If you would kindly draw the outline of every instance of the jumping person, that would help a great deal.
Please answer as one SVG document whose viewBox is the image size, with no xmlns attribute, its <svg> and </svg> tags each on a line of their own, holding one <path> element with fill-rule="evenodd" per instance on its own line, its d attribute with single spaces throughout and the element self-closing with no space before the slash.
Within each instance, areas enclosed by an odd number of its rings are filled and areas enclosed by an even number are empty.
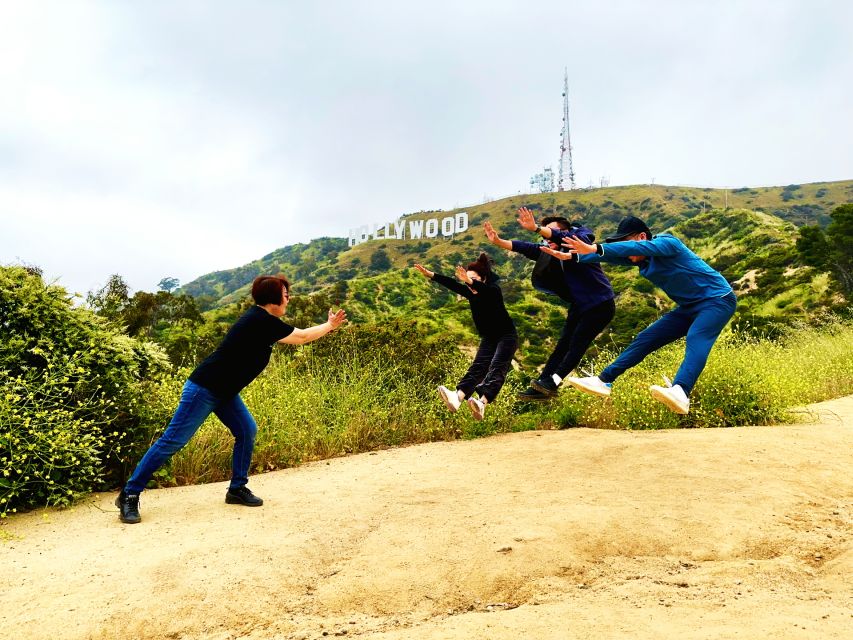
<svg viewBox="0 0 853 640">
<path fill-rule="evenodd" d="M 540 251 L 542 244 L 516 240 L 501 240 L 491 223 L 485 222 L 484 229 L 488 240 L 496 246 L 519 253 L 536 262 L 532 278 L 533 286 L 542 292 L 557 296 L 570 305 L 559 340 L 537 379 L 531 382 L 531 388 L 518 394 L 518 398 L 524 400 L 547 400 L 557 396 L 559 385 L 577 366 L 596 336 L 602 332 L 613 318 L 615 311 L 614 294 L 610 283 L 600 265 L 558 261 Z M 522 228 L 537 233 L 548 242 L 550 248 L 557 251 L 563 238 L 578 238 L 586 242 L 593 242 L 595 237 L 591 229 L 558 216 L 545 217 L 537 224 L 530 209 L 523 207 L 518 210 L 518 221 Z"/>
<path fill-rule="evenodd" d="M 214 413 L 235 437 L 232 461 L 232 476 L 225 498 L 226 503 L 257 507 L 264 503 L 246 487 L 257 427 L 255 421 L 238 393 L 260 374 L 268 364 L 274 343 L 300 345 L 317 340 L 343 324 L 346 319 L 345 310 L 329 311 L 327 322 L 305 329 L 299 329 L 281 321 L 290 299 L 290 284 L 285 276 L 258 276 L 253 283 L 251 293 L 255 303 L 232 326 L 215 351 L 204 360 L 190 375 L 183 388 L 179 405 L 163 435 L 152 445 L 143 457 L 115 502 L 120 511 L 120 521 L 131 524 L 140 522 L 139 498 L 155 471 L 186 444 L 210 414 Z"/>
<path fill-rule="evenodd" d="M 652 352 L 682 337 L 686 337 L 685 356 L 671 384 L 667 378 L 667 387 L 656 385 L 650 387 L 651 395 L 676 413 L 687 414 L 690 406 L 689 396 L 706 363 L 715 341 L 736 310 L 736 297 L 730 285 L 722 275 L 707 264 L 671 234 L 664 233 L 653 236 L 645 222 L 629 215 L 620 222 L 615 235 L 605 239 L 605 244 L 592 244 L 576 238 L 564 238 L 562 243 L 571 253 L 562 253 L 546 247 L 543 251 L 561 260 L 571 260 L 583 264 L 602 262 L 639 267 L 639 273 L 665 292 L 678 305 L 640 333 L 616 359 L 597 376 L 569 379 L 570 384 L 583 391 L 604 397 L 611 395 L 611 385 L 623 372 L 639 363 Z"/>
<path fill-rule="evenodd" d="M 468 264 L 466 268 L 457 265 L 455 275 L 462 284 L 446 276 L 431 271 L 419 264 L 413 265 L 421 274 L 469 300 L 474 323 L 481 339 L 474 361 L 458 384 L 455 392 L 443 386 L 438 387 L 439 394 L 449 410 L 455 413 L 466 398 L 475 419 L 482 421 L 487 404 L 494 401 L 503 385 L 518 343 L 516 328 L 504 305 L 501 289 L 496 283 L 496 277 L 491 268 L 490 260 L 487 254 L 481 253 L 477 260 Z M 480 398 L 472 397 L 475 391 Z"/>
</svg>

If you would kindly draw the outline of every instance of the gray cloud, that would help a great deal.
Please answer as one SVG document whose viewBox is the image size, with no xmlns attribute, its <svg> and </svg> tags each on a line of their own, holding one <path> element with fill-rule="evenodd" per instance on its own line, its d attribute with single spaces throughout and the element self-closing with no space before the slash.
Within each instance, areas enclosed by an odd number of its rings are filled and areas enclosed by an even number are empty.
<svg viewBox="0 0 853 640">
<path fill-rule="evenodd" d="M 575 165 L 580 186 L 607 175 L 613 184 L 648 182 L 737 186 L 851 178 L 849 118 L 853 59 L 845 31 L 853 10 L 841 2 L 494 2 L 470 3 L 240 2 L 129 3 L 8 3 L 0 8 L 0 263 L 20 259 L 40 265 L 69 288 L 81 292 L 101 285 L 112 272 L 123 274 L 134 288 L 152 289 L 167 274 L 187 281 L 208 271 L 233 267 L 281 246 L 323 235 L 345 235 L 350 225 L 388 219 L 405 212 L 474 204 L 485 194 L 501 197 L 526 188 L 529 175 L 557 161 L 563 66 L 569 67 Z"/>
</svg>

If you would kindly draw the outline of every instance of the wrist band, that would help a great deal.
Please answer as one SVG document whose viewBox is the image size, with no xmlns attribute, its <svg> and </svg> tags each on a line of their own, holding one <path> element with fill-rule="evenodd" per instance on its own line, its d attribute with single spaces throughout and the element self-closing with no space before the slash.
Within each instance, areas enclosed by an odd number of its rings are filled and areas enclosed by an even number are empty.
<svg viewBox="0 0 853 640">
<path fill-rule="evenodd" d="M 541 225 L 540 226 L 537 222 L 535 229 L 534 230 L 535 233 L 539 233 L 542 228 Z"/>
</svg>

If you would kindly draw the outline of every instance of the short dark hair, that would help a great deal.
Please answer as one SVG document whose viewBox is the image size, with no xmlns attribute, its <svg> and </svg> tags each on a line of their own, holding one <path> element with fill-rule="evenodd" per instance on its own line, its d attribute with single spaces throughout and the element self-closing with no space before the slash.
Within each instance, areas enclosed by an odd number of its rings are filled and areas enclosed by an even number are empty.
<svg viewBox="0 0 853 640">
<path fill-rule="evenodd" d="M 567 230 L 571 228 L 571 224 L 568 219 L 562 216 L 546 216 L 540 222 L 541 226 L 546 226 L 552 222 L 556 222 L 561 230 Z"/>
<path fill-rule="evenodd" d="M 280 305 L 283 301 L 283 290 L 290 292 L 290 283 L 284 275 L 281 274 L 273 276 L 259 276 L 255 278 L 252 285 L 251 294 L 256 304 L 262 306 L 269 304 Z"/>
<path fill-rule="evenodd" d="M 490 279 L 492 273 L 490 256 L 484 252 L 479 255 L 476 261 L 469 263 L 466 268 L 467 271 L 475 271 L 482 279 L 485 282 Z"/>
</svg>

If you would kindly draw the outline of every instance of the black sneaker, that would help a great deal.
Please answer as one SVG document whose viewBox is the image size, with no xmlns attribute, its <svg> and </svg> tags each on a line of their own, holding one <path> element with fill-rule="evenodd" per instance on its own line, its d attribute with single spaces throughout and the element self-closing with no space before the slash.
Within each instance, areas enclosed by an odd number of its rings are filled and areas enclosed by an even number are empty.
<svg viewBox="0 0 853 640">
<path fill-rule="evenodd" d="M 558 394 L 558 388 L 551 377 L 545 378 L 541 377 L 531 382 L 531 387 L 535 390 L 549 397 L 556 397 Z"/>
<path fill-rule="evenodd" d="M 120 520 L 125 523 L 132 524 L 138 523 L 142 520 L 139 511 L 139 494 L 126 494 L 123 489 L 115 500 L 115 505 L 120 509 Z"/>
<path fill-rule="evenodd" d="M 533 388 L 529 388 L 524 391 L 520 392 L 516 395 L 517 399 L 523 401 L 549 401 L 554 397 L 545 394 Z"/>
<path fill-rule="evenodd" d="M 263 500 L 255 495 L 245 486 L 237 488 L 229 488 L 226 494 L 225 502 L 229 504 L 241 504 L 247 506 L 255 507 L 263 505 Z"/>
</svg>

